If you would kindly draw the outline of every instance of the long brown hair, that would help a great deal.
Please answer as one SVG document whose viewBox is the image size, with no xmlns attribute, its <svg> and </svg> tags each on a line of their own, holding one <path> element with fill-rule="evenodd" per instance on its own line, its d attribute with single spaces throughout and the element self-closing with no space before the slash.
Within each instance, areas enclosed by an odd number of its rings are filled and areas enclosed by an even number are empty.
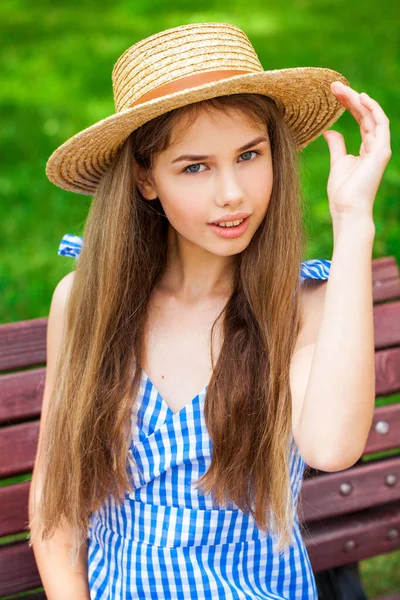
<svg viewBox="0 0 400 600">
<path fill-rule="evenodd" d="M 84 243 L 78 260 L 68 303 L 62 353 L 59 357 L 41 452 L 46 466 L 41 501 L 30 524 L 30 544 L 34 543 L 35 527 L 41 527 L 43 539 L 51 537 L 61 518 L 72 524 L 77 534 L 76 549 L 86 538 L 90 515 L 103 503 L 110 492 L 121 502 L 126 490 L 133 491 L 126 469 L 132 405 L 138 390 L 142 360 L 143 332 L 150 293 L 165 270 L 168 222 L 159 199 L 149 202 L 142 197 L 135 183 L 133 156 L 144 169 L 151 170 L 155 156 L 168 147 L 174 128 L 183 116 L 194 120 L 200 110 L 238 110 L 254 124 L 268 127 L 273 163 L 273 188 L 267 213 L 247 248 L 237 256 L 232 293 L 213 326 L 211 337 L 218 319 L 223 319 L 223 343 L 209 384 L 204 407 L 204 416 L 213 447 L 211 466 L 196 483 L 203 493 L 211 493 L 216 506 L 233 502 L 245 512 L 252 514 L 261 529 L 269 528 L 279 534 L 279 549 L 286 549 L 291 542 L 295 510 L 290 483 L 289 447 L 292 441 L 289 365 L 299 329 L 299 274 L 304 242 L 301 213 L 301 197 L 298 155 L 292 136 L 273 99 L 255 94 L 238 94 L 214 98 L 173 110 L 146 123 L 129 136 L 101 181 L 92 201 L 83 232 Z"/>
</svg>

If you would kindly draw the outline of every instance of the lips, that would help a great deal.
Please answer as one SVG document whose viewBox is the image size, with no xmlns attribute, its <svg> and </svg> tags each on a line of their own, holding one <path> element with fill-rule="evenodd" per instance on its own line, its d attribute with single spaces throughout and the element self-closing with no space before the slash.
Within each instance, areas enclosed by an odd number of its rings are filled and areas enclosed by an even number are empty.
<svg viewBox="0 0 400 600">
<path fill-rule="evenodd" d="M 221 238 L 228 239 L 226 240 L 233 239 L 239 237 L 244 234 L 248 227 L 249 223 L 249 218 L 245 218 L 240 224 L 236 226 L 230 227 L 221 226 L 215 223 L 209 224 L 208 225 L 211 230 Z"/>
<path fill-rule="evenodd" d="M 213 224 L 220 227 L 235 227 L 240 225 L 244 220 L 245 219 L 239 219 L 235 221 L 218 222 L 220 223 Z"/>
<path fill-rule="evenodd" d="M 223 222 L 229 222 L 241 220 L 246 218 L 251 215 L 249 214 L 251 213 L 240 212 L 242 213 L 229 213 L 218 219 L 213 220 L 215 221 L 210 222 L 210 224 L 217 224 Z"/>
</svg>

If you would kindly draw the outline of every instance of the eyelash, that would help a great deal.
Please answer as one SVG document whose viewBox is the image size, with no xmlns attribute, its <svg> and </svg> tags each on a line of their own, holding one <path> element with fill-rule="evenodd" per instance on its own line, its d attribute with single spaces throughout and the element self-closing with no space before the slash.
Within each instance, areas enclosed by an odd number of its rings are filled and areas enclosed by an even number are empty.
<svg viewBox="0 0 400 600">
<path fill-rule="evenodd" d="M 203 163 L 194 163 L 188 166 L 181 172 L 191 175 L 197 174 L 202 172 L 201 171 L 195 172 L 188 171 L 187 169 L 192 166 L 195 166 L 205 164 Z M 245 154 L 252 153 L 256 153 L 254 154 L 258 155 L 261 153 L 259 151 L 253 150 L 251 151 L 247 151 L 241 154 L 240 156 L 242 156 Z M 251 162 L 251 160 L 247 161 L 241 161 L 244 162 Z"/>
</svg>

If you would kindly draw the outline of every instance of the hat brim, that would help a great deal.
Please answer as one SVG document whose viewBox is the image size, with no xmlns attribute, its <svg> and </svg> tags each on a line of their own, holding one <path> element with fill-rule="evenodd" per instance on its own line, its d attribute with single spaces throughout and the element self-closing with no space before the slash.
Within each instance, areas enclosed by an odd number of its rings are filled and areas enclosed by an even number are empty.
<svg viewBox="0 0 400 600">
<path fill-rule="evenodd" d="M 336 98 L 329 86 L 334 81 L 341 81 L 346 85 L 350 84 L 344 76 L 332 69 L 313 67 L 296 67 L 234 76 L 173 93 L 148 101 L 129 109 L 123 110 L 97 122 L 68 139 L 52 153 L 46 164 L 46 175 L 52 183 L 66 190 L 85 195 L 93 195 L 102 176 L 129 135 L 146 122 L 160 115 L 182 106 L 219 96 L 243 93 L 254 93 L 271 97 L 282 111 L 282 115 L 292 132 L 299 152 L 317 138 L 337 120 L 346 109 Z"/>
</svg>

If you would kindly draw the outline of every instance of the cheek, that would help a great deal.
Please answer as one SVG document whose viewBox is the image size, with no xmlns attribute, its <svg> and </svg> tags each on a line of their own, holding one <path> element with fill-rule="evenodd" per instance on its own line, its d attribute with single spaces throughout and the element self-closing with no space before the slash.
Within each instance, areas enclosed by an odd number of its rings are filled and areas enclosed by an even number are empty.
<svg viewBox="0 0 400 600">
<path fill-rule="evenodd" d="M 273 180 L 273 171 L 272 166 L 269 162 L 268 164 L 262 171 L 261 176 L 257 179 L 260 183 L 260 187 L 262 187 L 265 193 L 266 190 L 269 194 L 272 190 Z"/>
<path fill-rule="evenodd" d="M 164 202 L 164 210 L 168 219 L 173 227 L 178 230 L 185 228 L 189 228 L 192 226 L 197 226 L 201 222 L 206 223 L 210 217 L 206 213 L 206 211 L 201 202 L 197 201 L 195 197 L 181 196 L 175 195 L 173 200 Z"/>
<path fill-rule="evenodd" d="M 264 212 L 267 208 L 269 204 L 273 186 L 273 173 L 271 167 L 267 167 L 259 170 L 254 176 L 250 178 L 248 182 L 247 193 L 248 197 L 253 199 L 253 208 L 258 208 L 259 211 Z"/>
</svg>

